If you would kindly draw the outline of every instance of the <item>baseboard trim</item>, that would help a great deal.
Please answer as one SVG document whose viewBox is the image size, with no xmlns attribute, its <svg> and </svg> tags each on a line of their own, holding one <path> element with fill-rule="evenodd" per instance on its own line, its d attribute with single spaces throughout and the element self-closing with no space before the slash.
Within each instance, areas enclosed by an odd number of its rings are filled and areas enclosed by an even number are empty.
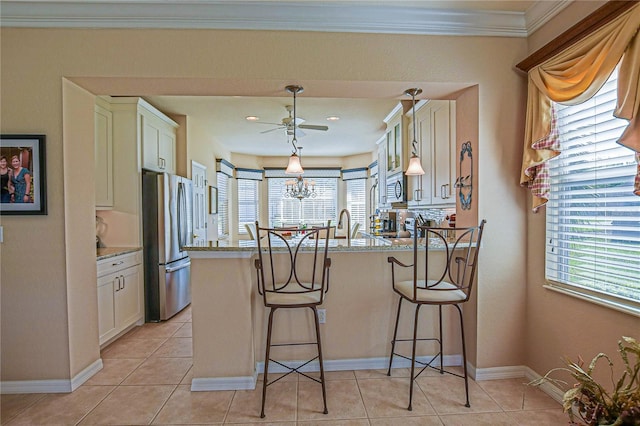
<svg viewBox="0 0 640 426">
<path fill-rule="evenodd" d="M 71 383 L 71 391 L 74 391 L 102 369 L 103 367 L 103 363 L 101 358 L 100 358 L 72 378 Z"/>
<path fill-rule="evenodd" d="M 84 383 L 95 374 L 103 368 L 102 359 L 98 359 L 71 379 L 69 380 L 64 379 L 44 380 L 12 381 L 4 381 L 0 382 L 0 394 L 16 394 L 39 393 L 68 393 L 72 392 Z"/>
<path fill-rule="evenodd" d="M 254 372 L 253 376 L 242 376 L 218 378 L 193 378 L 191 384 L 191 391 L 209 391 L 232 390 L 251 390 L 255 389 L 257 378 L 257 372 Z"/>
<path fill-rule="evenodd" d="M 563 403 L 564 391 L 556 386 L 550 382 L 545 382 L 538 387 L 549 396 L 556 401 L 561 404 Z M 524 367 L 525 377 L 530 381 L 538 380 L 543 377 L 537 373 L 529 367 Z"/>
<path fill-rule="evenodd" d="M 508 366 L 500 367 L 478 368 L 468 364 L 468 371 L 470 376 L 476 381 L 494 380 L 516 378 L 523 378 L 526 376 L 525 372 L 526 366 Z"/>
<path fill-rule="evenodd" d="M 376 358 L 366 358 L 333 360 L 324 360 L 324 371 L 364 370 L 375 369 L 388 369 L 389 358 L 385 357 L 378 357 Z M 460 366 L 462 358 L 460 355 L 445 355 L 444 360 L 444 366 Z M 394 357 L 392 368 L 407 368 L 411 366 L 410 361 L 400 357 Z M 315 361 L 308 364 L 299 370 L 306 372 L 312 372 L 319 371 L 319 363 Z M 284 373 L 289 371 L 283 367 L 273 363 L 268 370 L 273 373 Z M 415 359 L 423 363 L 431 360 L 434 356 L 420 356 Z M 258 373 L 264 373 L 264 362 L 257 362 L 256 369 Z M 302 364 L 307 361 L 284 361 L 284 363 L 294 366 Z M 440 366 L 439 360 L 435 360 L 432 365 L 436 367 Z"/>
<path fill-rule="evenodd" d="M 218 378 L 192 378 L 191 391 L 239 390 L 249 390 L 254 389 L 257 381 L 257 375 L 264 372 L 264 362 L 258 362 L 256 365 L 256 370 L 253 376 L 245 376 Z M 376 358 L 345 359 L 341 360 L 328 360 L 324 362 L 325 371 L 365 370 L 376 369 L 387 369 L 388 365 L 389 359 L 384 357 Z M 444 357 L 444 366 L 460 366 L 462 357 L 459 355 L 450 355 Z M 393 368 L 406 368 L 410 367 L 410 361 L 399 357 L 394 359 Z M 318 361 L 307 364 L 301 371 L 308 372 L 320 371 Z M 284 373 L 288 371 L 284 367 L 274 364 L 270 366 L 270 373 Z M 428 362 L 433 356 L 421 356 L 416 359 L 422 362 Z M 293 365 L 301 365 L 306 361 L 285 361 L 286 364 Z M 437 366 L 440 365 L 437 359 L 432 365 Z"/>
</svg>

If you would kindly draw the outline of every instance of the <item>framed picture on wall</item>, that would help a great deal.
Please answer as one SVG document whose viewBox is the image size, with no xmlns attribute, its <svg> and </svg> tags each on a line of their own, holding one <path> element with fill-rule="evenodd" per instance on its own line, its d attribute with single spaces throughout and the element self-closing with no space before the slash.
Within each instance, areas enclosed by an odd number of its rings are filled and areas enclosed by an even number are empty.
<svg viewBox="0 0 640 426">
<path fill-rule="evenodd" d="M 211 186 L 209 186 L 209 214 L 217 214 L 218 212 L 218 203 L 217 196 L 218 192 L 217 187 Z"/>
<path fill-rule="evenodd" d="M 47 215 L 46 190 L 46 182 L 45 135 L 8 135 L 2 134 L 0 138 L 0 170 L 1 186 L 0 215 Z"/>
</svg>

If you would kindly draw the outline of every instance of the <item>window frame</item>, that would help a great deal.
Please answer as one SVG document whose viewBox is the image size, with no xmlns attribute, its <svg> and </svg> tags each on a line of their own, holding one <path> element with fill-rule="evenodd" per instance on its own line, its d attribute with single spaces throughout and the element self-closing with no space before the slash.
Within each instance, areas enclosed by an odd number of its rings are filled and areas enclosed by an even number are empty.
<svg viewBox="0 0 640 426">
<path fill-rule="evenodd" d="M 338 203 L 337 201 L 338 187 L 338 178 L 332 177 L 322 177 L 308 178 L 316 183 L 316 198 L 308 198 L 301 201 L 296 199 L 288 199 L 284 197 L 284 188 L 285 182 L 293 178 L 272 177 L 268 177 L 267 180 L 268 187 L 267 191 L 268 205 L 268 222 L 270 227 L 277 226 L 281 226 L 284 224 L 298 223 L 301 221 L 292 217 L 287 219 L 284 215 L 281 221 L 276 221 L 272 210 L 275 202 L 274 197 L 285 203 L 311 203 L 321 200 L 331 200 L 333 205 L 324 207 L 323 210 L 333 210 L 333 212 L 328 214 L 332 217 L 310 218 L 303 218 L 302 222 L 308 226 L 322 223 L 326 226 L 326 220 L 330 219 L 334 224 L 336 220 Z M 331 181 L 331 188 L 333 195 L 328 195 L 322 189 L 324 181 L 328 182 Z M 299 213 L 303 216 L 305 208 L 303 204 L 303 211 Z M 275 187 L 281 187 L 278 191 Z M 279 194 L 275 194 L 276 189 Z"/>
<path fill-rule="evenodd" d="M 623 295 L 617 295 L 584 283 L 580 283 L 577 279 L 572 282 L 571 277 L 575 272 L 576 265 L 571 263 L 571 259 L 577 259 L 571 255 L 581 248 L 576 248 L 574 244 L 586 244 L 585 248 L 591 244 L 595 249 L 592 255 L 595 259 L 587 265 L 594 265 L 593 274 L 593 281 L 598 282 L 596 274 L 598 269 L 597 265 L 602 262 L 598 256 L 598 250 L 601 250 L 600 243 L 570 239 L 571 227 L 575 228 L 579 222 L 570 221 L 570 217 L 580 221 L 580 215 L 563 216 L 565 209 L 571 209 L 573 205 L 587 202 L 594 213 L 598 212 L 605 199 L 601 195 L 607 191 L 604 187 L 602 191 L 595 189 L 591 192 L 593 202 L 589 202 L 589 199 L 575 198 L 560 198 L 571 194 L 571 190 L 557 191 L 551 194 L 547 203 L 545 215 L 545 254 L 544 269 L 545 283 L 543 287 L 567 295 L 618 311 L 640 317 L 640 299 L 634 300 Z M 558 185 L 585 185 L 581 182 L 589 182 L 591 178 L 582 178 L 574 183 L 576 172 L 588 173 L 594 163 L 598 165 L 593 171 L 593 176 L 594 187 L 606 183 L 606 177 L 598 177 L 598 173 L 605 171 L 604 167 L 612 161 L 608 158 L 601 160 L 595 155 L 604 151 L 603 147 L 608 143 L 611 147 L 611 140 L 616 140 L 616 136 L 603 140 L 594 136 L 599 142 L 599 146 L 594 142 L 587 145 L 582 145 L 583 141 L 592 134 L 582 135 L 584 131 L 580 128 L 581 137 L 573 139 L 574 146 L 580 146 L 582 151 L 593 151 L 593 158 L 589 159 L 589 155 L 582 153 L 575 155 L 571 158 L 572 164 L 582 164 L 574 171 L 572 178 L 565 172 L 569 179 L 561 181 Z M 596 96 L 600 96 L 604 99 L 606 95 L 601 95 L 608 82 L 594 97 L 577 107 L 594 110 L 589 117 L 598 115 L 602 115 L 602 106 L 606 101 L 595 101 Z M 549 161 L 549 177 L 553 189 L 555 175 L 555 163 L 564 159 L 561 155 Z M 605 237 L 611 237 L 604 228 L 600 228 L 594 223 L 595 231 L 593 236 L 597 238 Z M 562 122 L 558 119 L 558 130 L 560 134 L 561 142 L 560 151 L 569 153 L 571 148 L 562 146 Z M 626 174 L 615 175 L 619 182 L 626 178 Z M 558 197 L 558 204 L 566 204 L 566 200 L 570 200 L 568 206 L 555 205 L 555 197 Z M 612 211 L 610 206 L 605 212 L 604 218 L 616 216 L 605 214 Z M 557 279 L 562 275 L 568 276 L 566 282 Z M 614 249 L 627 249 L 621 245 L 613 245 Z M 588 102 L 594 103 L 590 108 L 582 106 Z M 604 129 L 594 134 L 602 134 L 608 131 Z M 630 197 L 637 197 L 632 194 L 632 188 L 629 188 Z M 634 152 L 630 150 L 629 156 L 633 158 Z M 617 76 L 617 71 L 613 71 L 612 77 Z M 633 209 L 637 203 L 633 203 L 629 208 Z M 561 238 L 561 242 L 552 241 L 555 239 Z M 556 275 L 550 277 L 550 270 L 555 271 L 551 275 Z M 559 256 L 567 260 L 559 261 Z M 553 215 L 550 214 L 550 209 L 554 209 Z M 582 231 L 575 235 L 582 236 Z M 562 244 L 567 248 L 562 250 Z M 636 216 L 640 217 L 640 210 Z M 600 274 L 607 273 L 600 270 Z M 604 123 L 600 127 L 606 127 Z M 593 124 L 594 128 L 599 124 Z M 564 267 L 566 271 L 560 271 Z M 565 167 L 572 167 L 565 164 Z M 616 156 L 615 159 L 622 158 Z M 555 248 L 555 253 L 551 254 Z M 615 108 L 615 104 L 611 110 Z M 623 208 L 627 206 L 623 204 Z"/>
<path fill-rule="evenodd" d="M 248 235 L 248 231 L 244 225 L 246 224 L 255 223 L 255 221 L 259 220 L 259 209 L 260 187 L 260 181 L 253 179 L 236 178 L 237 188 L 236 187 L 238 207 L 237 220 L 237 229 L 238 235 Z M 244 202 L 240 194 L 243 185 L 252 183 L 254 186 L 251 193 L 255 196 L 252 199 L 254 203 Z M 254 207 L 253 217 L 255 218 L 251 221 L 242 221 L 241 214 L 243 210 L 243 205 Z"/>
</svg>

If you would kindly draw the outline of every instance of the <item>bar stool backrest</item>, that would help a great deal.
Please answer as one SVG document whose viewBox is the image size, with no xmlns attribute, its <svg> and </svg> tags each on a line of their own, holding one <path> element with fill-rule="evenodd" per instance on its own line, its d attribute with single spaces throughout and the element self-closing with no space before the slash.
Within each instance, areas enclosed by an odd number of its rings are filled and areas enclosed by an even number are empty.
<svg viewBox="0 0 640 426">
<path fill-rule="evenodd" d="M 470 227 L 442 228 L 419 225 L 414 233 L 413 284 L 414 300 L 418 299 L 418 290 L 426 288 L 435 291 L 449 292 L 454 291 L 463 291 L 467 297 L 463 300 L 458 300 L 458 303 L 469 300 L 477 273 L 477 265 L 484 225 L 486 221 L 482 220 L 478 226 Z M 444 256 L 438 256 L 437 252 L 444 252 Z M 443 283 L 450 283 L 454 286 L 440 285 Z"/>
<path fill-rule="evenodd" d="M 263 299 L 266 307 L 269 293 L 285 293 L 298 296 L 314 293 L 317 297 L 312 298 L 321 304 L 329 286 L 329 269 L 331 262 L 328 256 L 329 238 L 331 229 L 330 224 L 303 229 L 295 227 L 273 228 L 263 228 L 256 222 L 257 235 L 266 234 L 266 237 L 257 239 L 258 257 L 255 262 L 257 273 L 258 290 Z"/>
</svg>

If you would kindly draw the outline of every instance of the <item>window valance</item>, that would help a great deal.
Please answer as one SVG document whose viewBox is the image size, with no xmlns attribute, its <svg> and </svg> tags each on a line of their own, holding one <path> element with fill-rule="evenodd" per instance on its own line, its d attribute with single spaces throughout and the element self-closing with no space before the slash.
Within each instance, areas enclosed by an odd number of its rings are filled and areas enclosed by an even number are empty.
<svg viewBox="0 0 640 426">
<path fill-rule="evenodd" d="M 528 93 L 523 160 L 520 183 L 532 190 L 534 210 L 546 203 L 548 191 L 548 175 L 546 171 L 546 162 L 559 154 L 557 141 L 558 136 L 554 126 L 553 102 L 573 105 L 581 103 L 593 96 L 602 86 L 616 66 L 620 63 L 618 83 L 617 105 L 614 116 L 630 121 L 618 142 L 637 152 L 636 159 L 640 162 L 640 41 L 637 36 L 640 25 L 640 3 L 564 51 L 530 70 L 528 74 Z M 634 191 L 640 196 L 640 163 Z"/>
<path fill-rule="evenodd" d="M 341 173 L 341 168 L 304 168 L 304 178 L 339 178 Z M 264 172 L 266 178 L 292 178 L 292 175 L 286 174 L 284 168 L 265 168 Z"/>
<path fill-rule="evenodd" d="M 236 179 L 245 179 L 263 181 L 263 170 L 252 169 L 244 168 L 236 168 Z"/>
<path fill-rule="evenodd" d="M 218 159 L 216 162 L 216 171 L 219 172 L 223 173 L 229 177 L 233 177 L 234 167 L 235 169 L 234 165 L 223 159 Z"/>
<path fill-rule="evenodd" d="M 366 179 L 368 176 L 368 169 L 366 168 L 356 168 L 352 169 L 348 169 L 342 170 L 342 179 L 345 181 L 355 179 Z"/>
</svg>

